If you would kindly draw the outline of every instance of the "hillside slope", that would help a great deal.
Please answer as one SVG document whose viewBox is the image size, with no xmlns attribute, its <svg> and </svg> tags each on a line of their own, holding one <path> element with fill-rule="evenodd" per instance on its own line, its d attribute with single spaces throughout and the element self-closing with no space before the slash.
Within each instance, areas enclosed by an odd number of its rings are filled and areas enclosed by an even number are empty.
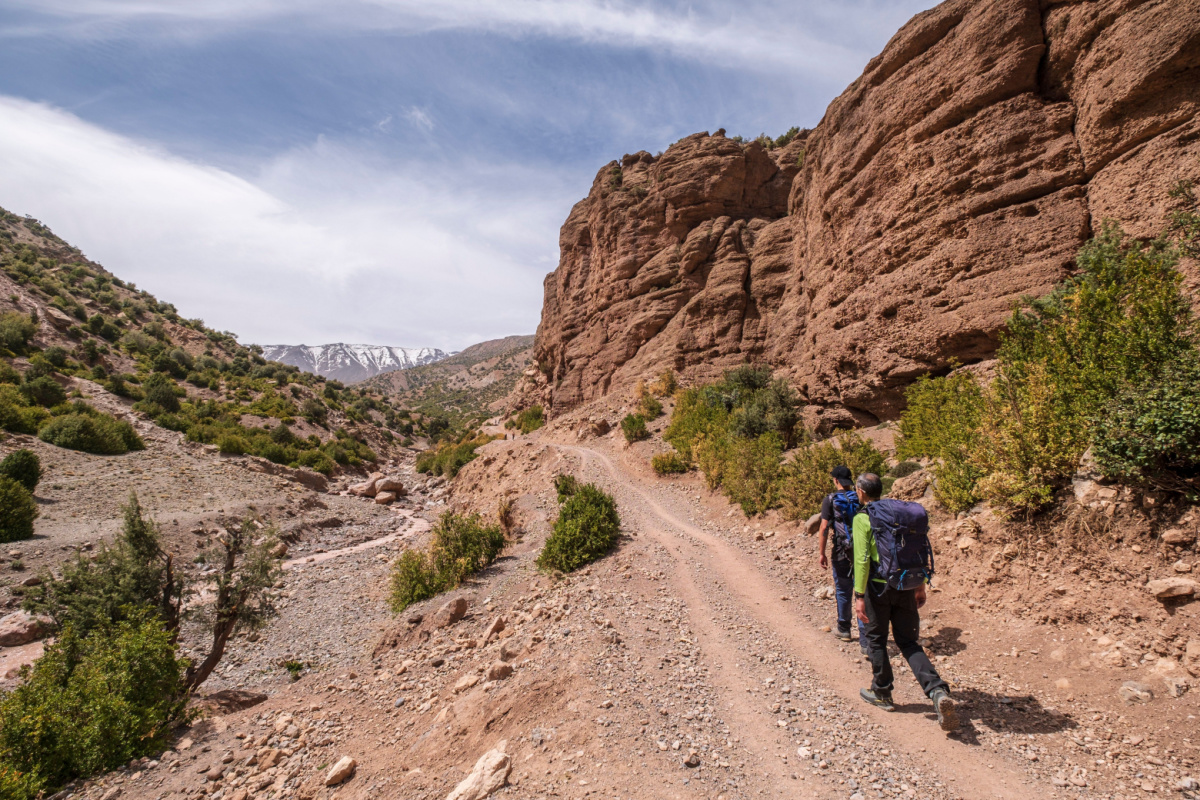
<svg viewBox="0 0 1200 800">
<path fill-rule="evenodd" d="M 990 358 L 1011 305 L 1024 294 L 1041 295 L 1072 270 L 1074 253 L 1108 219 L 1137 236 L 1150 238 L 1164 228 L 1174 204 L 1167 192 L 1179 179 L 1200 179 L 1200 6 L 1189 0 L 1089 0 L 1074 2 L 950 0 L 910 21 L 829 108 L 820 124 L 779 149 L 705 133 L 688 136 L 657 157 L 642 151 L 602 167 L 588 196 L 573 208 L 560 234 L 560 266 L 545 280 L 545 300 L 534 356 L 547 377 L 537 398 L 559 412 L 668 367 L 707 374 L 746 360 L 763 361 L 788 375 L 810 405 L 848 410 L 860 424 L 895 416 L 904 389 L 916 376 Z M 1183 265 L 1193 292 L 1198 268 Z"/>
<path fill-rule="evenodd" d="M 363 382 L 361 386 L 391 399 L 394 404 L 426 416 L 443 416 L 455 427 L 476 424 L 494 414 L 532 362 L 533 336 L 510 336 L 476 344 L 453 356 L 429 365 L 385 373 Z"/>
</svg>

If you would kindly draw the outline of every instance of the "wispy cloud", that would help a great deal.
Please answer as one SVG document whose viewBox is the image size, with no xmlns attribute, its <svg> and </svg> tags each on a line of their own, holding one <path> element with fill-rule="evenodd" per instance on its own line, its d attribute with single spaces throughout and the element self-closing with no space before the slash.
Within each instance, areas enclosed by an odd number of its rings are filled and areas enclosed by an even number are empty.
<svg viewBox="0 0 1200 800">
<path fill-rule="evenodd" d="M 182 313 L 240 333 L 245 341 L 321 342 L 351 339 L 392 344 L 461 347 L 484 338 L 534 330 L 540 306 L 540 277 L 553 268 L 555 232 L 569 197 L 558 176 L 485 166 L 455 171 L 375 160 L 328 141 L 292 151 L 274 160 L 252 181 L 175 157 L 162 150 L 105 131 L 58 109 L 0 96 L 0 205 L 44 219 L 68 241 L 87 242 L 87 254 L 123 277 L 176 303 Z M 474 175 L 470 184 L 454 182 L 453 175 Z"/>
<path fill-rule="evenodd" d="M 733 7 L 720 1 L 681 4 L 596 0 L 350 0 L 333 5 L 319 0 L 211 0 L 183 3 L 172 0 L 8 0 L 13 5 L 53 19 L 80 35 L 125 35 L 128 28 L 113 23 L 151 23 L 209 25 L 215 29 L 279 18 L 329 27 L 422 33 L 437 30 L 474 30 L 518 36 L 535 35 L 629 48 L 661 48 L 681 57 L 745 66 L 766 71 L 789 67 L 832 76 L 863 60 L 862 39 L 843 33 L 881 25 L 892 28 L 912 13 L 915 3 L 872 0 L 843 0 L 837 3 L 837 15 L 830 15 L 825 2 L 762 0 Z"/>
</svg>

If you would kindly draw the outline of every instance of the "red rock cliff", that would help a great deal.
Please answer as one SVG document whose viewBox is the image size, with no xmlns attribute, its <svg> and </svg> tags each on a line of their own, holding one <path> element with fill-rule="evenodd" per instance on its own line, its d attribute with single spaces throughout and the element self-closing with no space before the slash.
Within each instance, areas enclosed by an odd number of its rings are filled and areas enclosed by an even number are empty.
<svg viewBox="0 0 1200 800">
<path fill-rule="evenodd" d="M 1071 271 L 1075 253 L 1102 220 L 1115 219 L 1134 235 L 1151 236 L 1163 229 L 1171 207 L 1167 189 L 1182 177 L 1200 178 L 1200 4 L 1196 0 L 951 0 L 911 20 L 828 110 L 817 128 L 774 150 L 705 133 L 686 137 L 657 158 L 643 151 L 602 168 L 588 196 L 573 208 L 562 230 L 560 265 L 548 278 L 534 354 L 549 379 L 547 400 L 559 411 L 667 367 L 707 376 L 746 360 L 767 363 L 789 377 L 810 404 L 845 409 L 863 422 L 896 415 L 904 386 L 923 373 L 990 357 L 1011 304 L 1022 294 L 1042 294 Z"/>
</svg>

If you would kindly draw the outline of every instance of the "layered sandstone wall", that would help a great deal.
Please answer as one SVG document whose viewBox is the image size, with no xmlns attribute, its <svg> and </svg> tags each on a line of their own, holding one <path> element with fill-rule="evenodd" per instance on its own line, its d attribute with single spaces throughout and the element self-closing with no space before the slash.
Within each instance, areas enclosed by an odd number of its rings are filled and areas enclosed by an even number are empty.
<svg viewBox="0 0 1200 800">
<path fill-rule="evenodd" d="M 560 411 L 667 367 L 706 376 L 745 360 L 766 363 L 788 376 L 810 405 L 846 411 L 862 422 L 896 415 L 904 387 L 918 375 L 990 357 L 1011 306 L 1022 294 L 1042 295 L 1071 271 L 1076 251 L 1106 219 L 1118 221 L 1134 235 L 1149 237 L 1163 230 L 1173 204 L 1167 191 L 1179 178 L 1200 178 L 1200 4 L 1192 0 L 1086 0 L 1056 3 L 1034 0 L 951 0 L 911 20 L 828 110 L 818 127 L 776 150 L 707 133 L 688 136 L 657 157 L 641 152 L 602 168 L 587 198 L 575 206 L 561 232 L 561 262 L 545 283 L 545 301 L 535 349 L 550 406 Z"/>
</svg>

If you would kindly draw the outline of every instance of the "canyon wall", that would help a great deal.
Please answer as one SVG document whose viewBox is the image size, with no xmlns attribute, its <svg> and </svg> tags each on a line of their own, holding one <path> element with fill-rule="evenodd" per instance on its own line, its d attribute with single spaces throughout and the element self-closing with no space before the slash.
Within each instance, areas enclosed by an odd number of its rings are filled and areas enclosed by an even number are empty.
<svg viewBox="0 0 1200 800">
<path fill-rule="evenodd" d="M 905 388 L 916 376 L 990 358 L 1009 311 L 1019 296 L 1043 294 L 1072 271 L 1077 250 L 1107 219 L 1147 238 L 1164 229 L 1173 205 L 1167 191 L 1180 179 L 1200 180 L 1200 4 L 1192 0 L 951 0 L 911 20 L 829 108 L 819 125 L 779 148 L 735 141 L 720 131 L 687 136 L 657 157 L 642 151 L 605 166 L 561 229 L 561 264 L 548 278 L 534 353 L 545 378 L 541 398 L 557 413 L 668 367 L 704 378 L 744 361 L 768 364 L 790 379 L 814 412 L 863 423 L 897 415 Z M 1196 265 L 1185 264 L 1187 283 L 1196 290 Z"/>
</svg>

